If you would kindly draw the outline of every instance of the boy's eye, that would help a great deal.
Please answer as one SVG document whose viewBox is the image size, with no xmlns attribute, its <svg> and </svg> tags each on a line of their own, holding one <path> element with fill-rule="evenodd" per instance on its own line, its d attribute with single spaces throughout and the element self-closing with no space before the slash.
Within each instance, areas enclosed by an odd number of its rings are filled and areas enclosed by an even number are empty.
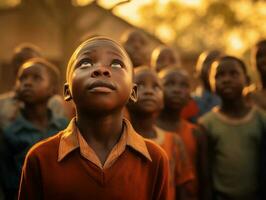
<svg viewBox="0 0 266 200">
<path fill-rule="evenodd" d="M 121 61 L 117 59 L 114 59 L 111 64 L 111 67 L 114 68 L 123 68 L 124 67 L 124 63 Z"/>
<path fill-rule="evenodd" d="M 86 67 L 92 67 L 93 64 L 89 61 L 85 61 L 81 63 L 80 66 L 81 68 Z"/>
</svg>

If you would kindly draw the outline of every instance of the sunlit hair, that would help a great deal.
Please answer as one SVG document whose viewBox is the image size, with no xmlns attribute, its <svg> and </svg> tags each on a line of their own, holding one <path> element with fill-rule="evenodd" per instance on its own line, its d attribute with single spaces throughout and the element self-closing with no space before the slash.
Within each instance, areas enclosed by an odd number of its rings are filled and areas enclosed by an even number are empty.
<svg viewBox="0 0 266 200">
<path fill-rule="evenodd" d="M 198 58 L 196 66 L 196 72 L 199 77 L 202 72 L 203 67 L 207 67 L 210 68 L 211 64 L 220 56 L 223 54 L 218 50 L 212 50 L 210 51 L 206 51 L 202 52 Z"/>
<path fill-rule="evenodd" d="M 140 66 L 139 66 L 135 68 L 134 69 L 134 74 L 136 74 L 143 71 L 151 71 L 156 73 L 155 70 L 153 70 L 150 66 L 146 65 L 142 65 Z"/>
<path fill-rule="evenodd" d="M 247 82 L 249 82 L 249 77 L 247 71 L 246 65 L 245 64 L 241 59 L 234 56 L 226 55 L 219 57 L 217 60 L 212 63 L 210 70 L 210 74 L 209 79 L 211 87 L 212 90 L 215 91 L 215 82 L 216 70 L 220 63 L 226 60 L 231 60 L 237 62 L 241 68 L 246 78 L 247 78 Z"/>
<path fill-rule="evenodd" d="M 132 65 L 131 61 L 127 53 L 121 45 L 115 41 L 107 37 L 103 36 L 96 36 L 98 37 L 93 37 L 88 39 L 81 44 L 74 52 L 69 60 L 66 72 L 66 78 L 67 82 L 70 82 L 71 77 L 75 69 L 77 63 L 77 59 L 81 53 L 82 54 L 85 51 L 87 51 L 87 49 L 90 45 L 95 44 L 96 47 L 98 45 L 96 44 L 101 42 L 105 44 L 103 45 L 111 45 L 118 49 L 121 53 L 124 58 L 126 59 L 126 63 L 125 63 L 128 67 L 133 68 Z"/>
<path fill-rule="evenodd" d="M 28 60 L 20 67 L 18 74 L 19 75 L 21 74 L 24 69 L 24 68 L 35 65 L 39 65 L 43 67 L 47 70 L 48 74 L 49 77 L 51 81 L 51 85 L 55 87 L 56 91 L 56 93 L 59 85 L 60 76 L 60 72 L 58 68 L 55 65 L 48 61 L 43 58 L 33 58 Z"/>
<path fill-rule="evenodd" d="M 175 64 L 176 66 L 180 66 L 181 68 L 181 62 L 180 55 L 173 49 L 167 46 L 163 45 L 157 47 L 152 51 L 151 58 L 151 67 L 155 69 L 156 65 L 157 65 L 157 61 L 159 57 L 162 52 L 167 51 L 171 52 L 173 55 L 175 59 Z"/>
<path fill-rule="evenodd" d="M 15 47 L 14 51 L 13 52 L 12 61 L 12 66 L 14 70 L 14 72 L 16 75 L 21 65 L 29 59 L 37 57 L 42 57 L 40 48 L 33 44 L 29 43 L 22 43 Z"/>
<path fill-rule="evenodd" d="M 179 74 L 189 79 L 189 75 L 187 71 L 183 68 L 175 66 L 176 67 L 170 66 L 168 67 L 167 67 L 161 70 L 158 74 L 159 78 L 162 79 L 163 79 L 170 74 L 175 73 Z"/>
<path fill-rule="evenodd" d="M 39 47 L 31 43 L 23 43 L 19 44 L 19 45 L 15 47 L 14 51 L 13 55 L 14 53 L 14 55 L 19 54 L 25 51 L 30 51 L 34 53 L 39 56 L 41 56 L 41 52 L 40 54 L 41 51 Z"/>
<path fill-rule="evenodd" d="M 121 44 L 125 45 L 125 43 L 127 43 L 130 38 L 135 35 L 138 35 L 142 37 L 144 42 L 148 42 L 146 41 L 148 40 L 145 34 L 139 30 L 137 29 L 130 29 L 126 31 L 122 34 L 122 35 L 120 39 L 121 43 Z"/>
</svg>

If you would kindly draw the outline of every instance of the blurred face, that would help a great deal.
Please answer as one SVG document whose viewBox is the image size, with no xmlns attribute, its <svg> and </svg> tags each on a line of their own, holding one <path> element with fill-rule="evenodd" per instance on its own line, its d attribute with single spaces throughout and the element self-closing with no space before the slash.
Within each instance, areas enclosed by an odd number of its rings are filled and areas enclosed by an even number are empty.
<svg viewBox="0 0 266 200">
<path fill-rule="evenodd" d="M 212 86 L 215 90 L 216 92 L 222 99 L 231 100 L 238 98 L 242 96 L 242 92 L 247 83 L 246 75 L 245 74 L 242 68 L 238 62 L 234 60 L 230 59 L 225 59 L 227 60 L 223 60 L 215 65 L 214 66 L 213 70 L 211 73 L 211 80 Z"/>
<path fill-rule="evenodd" d="M 39 55 L 38 53 L 32 50 L 28 49 L 24 50 L 18 54 L 13 58 L 13 62 L 14 74 L 17 75 L 17 73 L 21 65 L 28 60 L 32 58 L 38 57 Z"/>
<path fill-rule="evenodd" d="M 170 49 L 163 49 L 158 56 L 158 57 L 156 61 L 156 65 L 155 67 L 157 72 L 161 71 L 162 69 L 172 65 L 175 65 L 177 62 L 176 58 L 173 51 Z"/>
<path fill-rule="evenodd" d="M 264 76 L 266 76 L 266 46 L 260 46 L 257 51 L 256 60 L 257 68 L 260 74 Z"/>
<path fill-rule="evenodd" d="M 28 103 L 39 103 L 47 101 L 53 94 L 54 92 L 54 88 L 51 83 L 51 80 L 48 73 L 46 68 L 40 64 L 31 64 L 25 63 L 22 67 L 18 73 L 18 76 L 16 85 L 16 89 L 19 97 L 23 102 Z"/>
<path fill-rule="evenodd" d="M 84 47 L 77 56 L 74 63 L 74 69 L 70 77 L 68 85 L 67 83 L 65 89 L 70 90 L 73 101 L 74 101 L 78 111 L 93 112 L 99 113 L 111 111 L 119 108 L 120 110 L 127 102 L 133 89 L 132 78 L 132 68 L 127 57 L 125 57 L 117 46 L 111 42 L 107 41 L 96 41 L 91 42 Z"/>
<path fill-rule="evenodd" d="M 165 106 L 172 109 L 177 110 L 181 110 L 187 103 L 190 97 L 190 85 L 189 81 L 188 76 L 180 72 L 174 71 L 175 72 L 170 72 L 163 77 L 164 98 Z"/>
<path fill-rule="evenodd" d="M 137 84 L 138 88 L 138 101 L 130 106 L 135 112 L 141 113 L 145 113 L 158 114 L 162 108 L 163 106 L 163 96 L 162 87 L 160 82 L 155 72 L 148 70 L 143 70 L 135 74 L 135 77 L 134 82 Z"/>
<path fill-rule="evenodd" d="M 128 54 L 129 55 L 134 67 L 135 67 L 146 64 L 147 62 L 147 55 L 146 48 L 147 42 L 145 38 L 141 34 L 137 32 L 133 32 L 133 33 L 129 35 L 129 37 L 124 46 Z"/>
</svg>

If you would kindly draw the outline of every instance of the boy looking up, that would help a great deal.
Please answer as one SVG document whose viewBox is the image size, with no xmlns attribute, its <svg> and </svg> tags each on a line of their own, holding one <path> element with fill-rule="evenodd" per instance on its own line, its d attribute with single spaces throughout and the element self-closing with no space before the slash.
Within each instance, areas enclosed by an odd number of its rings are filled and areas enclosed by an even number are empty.
<svg viewBox="0 0 266 200">
<path fill-rule="evenodd" d="M 66 100 L 73 100 L 76 110 L 76 116 L 65 130 L 32 148 L 27 156 L 23 171 L 20 188 L 19 199 L 85 199 L 127 199 L 131 200 L 140 199 L 167 199 L 168 193 L 168 161 L 164 151 L 151 141 L 146 140 L 136 133 L 129 122 L 123 118 L 123 108 L 129 100 L 137 101 L 136 87 L 132 81 L 133 71 L 131 61 L 123 48 L 117 42 L 105 37 L 94 37 L 81 44 L 76 50 L 70 59 L 67 70 L 67 81 L 64 94 Z"/>
</svg>

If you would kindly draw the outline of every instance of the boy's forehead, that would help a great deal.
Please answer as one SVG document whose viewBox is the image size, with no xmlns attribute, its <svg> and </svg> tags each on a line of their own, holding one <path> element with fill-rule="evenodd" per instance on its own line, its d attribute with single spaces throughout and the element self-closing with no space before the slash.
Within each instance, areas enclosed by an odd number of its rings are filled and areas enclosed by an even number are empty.
<svg viewBox="0 0 266 200">
<path fill-rule="evenodd" d="M 100 48 L 111 51 L 118 55 L 119 55 L 124 58 L 127 59 L 127 55 L 126 54 L 119 45 L 107 40 L 96 40 L 88 43 L 82 47 L 81 48 L 77 56 L 78 56 L 85 53 L 95 51 L 95 50 Z"/>
<path fill-rule="evenodd" d="M 45 66 L 40 63 L 28 62 L 26 62 L 26 63 L 22 65 L 19 71 L 19 75 L 20 74 L 26 71 L 32 71 L 40 73 L 44 73 L 46 70 Z"/>
</svg>

